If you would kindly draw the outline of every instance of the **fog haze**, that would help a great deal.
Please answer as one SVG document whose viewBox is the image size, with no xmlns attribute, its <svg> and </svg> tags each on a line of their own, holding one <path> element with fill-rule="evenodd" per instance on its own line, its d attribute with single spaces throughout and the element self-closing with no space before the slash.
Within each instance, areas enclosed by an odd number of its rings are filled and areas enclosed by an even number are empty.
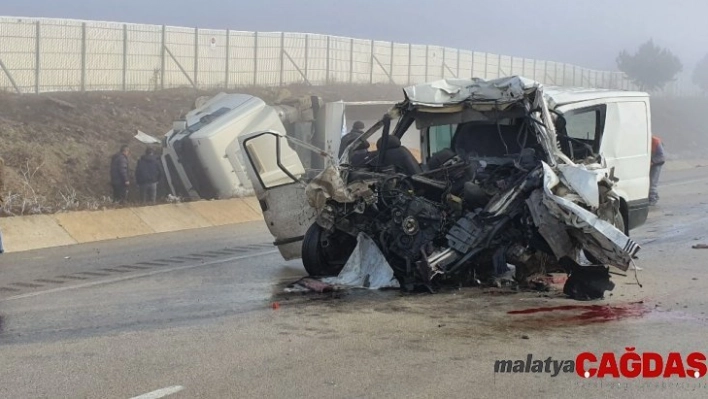
<svg viewBox="0 0 708 399">
<path fill-rule="evenodd" d="M 652 0 L 597 0 L 590 2 L 559 0 L 514 1 L 507 0 L 495 1 L 452 0 L 444 1 L 363 0 L 351 1 L 329 0 L 263 0 L 255 1 L 233 0 L 123 0 L 114 2 L 94 0 L 2 0 L 0 15 L 83 19 L 253 31 L 278 31 L 328 34 L 406 43 L 440 45 L 477 51 L 571 63 L 595 69 L 616 69 L 615 58 L 621 49 L 634 49 L 651 37 L 662 47 L 667 47 L 680 57 L 686 70 L 692 70 L 693 66 L 708 50 L 707 2 L 688 0 L 671 2 Z"/>
</svg>

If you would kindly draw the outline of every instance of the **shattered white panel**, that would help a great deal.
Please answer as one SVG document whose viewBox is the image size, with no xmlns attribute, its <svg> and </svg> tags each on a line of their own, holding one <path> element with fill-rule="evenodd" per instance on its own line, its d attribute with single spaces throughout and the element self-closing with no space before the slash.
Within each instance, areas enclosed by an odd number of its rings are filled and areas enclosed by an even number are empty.
<svg viewBox="0 0 708 399">
<path fill-rule="evenodd" d="M 560 164 L 557 166 L 562 177 L 568 184 L 572 190 L 579 194 L 586 204 L 588 204 L 591 208 L 596 209 L 599 207 L 599 192 L 598 183 L 601 177 L 598 173 L 587 170 L 582 165 L 570 165 Z"/>
<path fill-rule="evenodd" d="M 388 288 L 399 288 L 400 286 L 394 275 L 393 270 L 382 253 L 370 237 L 363 233 L 360 233 L 357 238 L 357 245 L 344 267 L 338 276 L 321 279 L 322 282 L 338 286 L 342 286 L 375 289 Z"/>
<path fill-rule="evenodd" d="M 548 164 L 544 163 L 544 191 L 546 195 L 544 203 L 552 214 L 557 217 L 565 224 L 575 230 L 577 239 L 582 242 L 584 249 L 599 259 L 602 263 L 612 265 L 624 271 L 628 269 L 632 259 L 641 247 L 614 226 L 576 204 L 566 199 L 553 194 L 552 188 L 559 183 L 559 178 Z"/>
<path fill-rule="evenodd" d="M 161 144 L 161 141 L 154 137 L 143 132 L 139 130 L 138 131 L 134 138 L 141 142 L 145 144 Z"/>
</svg>

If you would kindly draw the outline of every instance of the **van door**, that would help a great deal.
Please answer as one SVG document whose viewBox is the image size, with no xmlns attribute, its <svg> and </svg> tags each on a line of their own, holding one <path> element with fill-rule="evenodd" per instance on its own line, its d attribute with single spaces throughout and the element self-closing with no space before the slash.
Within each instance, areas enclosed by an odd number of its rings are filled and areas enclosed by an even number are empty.
<svg viewBox="0 0 708 399">
<path fill-rule="evenodd" d="M 604 164 L 608 169 L 615 168 L 614 174 L 619 180 L 613 189 L 625 200 L 625 221 L 629 230 L 645 222 L 648 202 L 650 151 L 650 117 L 648 101 L 641 97 L 610 101 L 606 100 L 560 106 L 556 111 L 564 115 L 567 133 L 573 140 L 573 144 L 565 144 L 560 131 L 558 139 L 565 154 L 577 161 L 581 160 L 577 155 L 582 153 L 583 144 L 592 146 L 593 151 L 600 154 Z M 569 155 L 568 145 L 572 145 L 574 156 Z"/>
<path fill-rule="evenodd" d="M 274 243 L 285 260 L 300 258 L 302 241 L 305 233 L 315 220 L 316 212 L 307 202 L 305 191 L 306 170 L 296 150 L 291 147 L 287 139 L 276 131 L 265 131 L 239 136 L 239 142 L 246 156 L 245 166 L 268 228 L 275 239 Z"/>
<path fill-rule="evenodd" d="M 607 127 L 601 148 L 604 157 L 608 168 L 615 167 L 615 174 L 619 179 L 614 188 L 626 201 L 627 223 L 628 228 L 632 229 L 644 223 L 647 219 L 648 209 L 649 176 L 651 152 L 651 139 L 650 110 L 648 101 L 639 98 L 619 101 L 607 104 Z"/>
</svg>

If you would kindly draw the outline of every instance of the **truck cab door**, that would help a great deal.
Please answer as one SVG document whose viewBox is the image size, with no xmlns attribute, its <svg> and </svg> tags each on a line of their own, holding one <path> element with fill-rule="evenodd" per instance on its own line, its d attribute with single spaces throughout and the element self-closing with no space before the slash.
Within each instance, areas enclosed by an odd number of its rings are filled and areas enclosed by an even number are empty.
<svg viewBox="0 0 708 399">
<path fill-rule="evenodd" d="M 316 212 L 307 202 L 305 191 L 306 169 L 296 150 L 292 148 L 284 135 L 274 131 L 264 131 L 239 136 L 239 142 L 245 155 L 245 167 L 262 211 L 267 227 L 275 239 L 274 243 L 285 260 L 301 258 L 302 241 L 306 231 L 315 220 Z"/>
</svg>

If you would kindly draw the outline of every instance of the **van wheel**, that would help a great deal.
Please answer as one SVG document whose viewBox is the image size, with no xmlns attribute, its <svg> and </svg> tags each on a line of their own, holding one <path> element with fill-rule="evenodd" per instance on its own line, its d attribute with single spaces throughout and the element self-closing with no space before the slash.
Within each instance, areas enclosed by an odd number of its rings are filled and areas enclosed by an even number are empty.
<svg viewBox="0 0 708 399">
<path fill-rule="evenodd" d="M 336 276 L 342 269 L 356 246 L 356 239 L 344 233 L 337 231 L 330 233 L 326 231 L 315 222 L 307 231 L 303 239 L 302 252 L 302 259 L 304 267 L 308 274 L 313 277 Z"/>
</svg>

